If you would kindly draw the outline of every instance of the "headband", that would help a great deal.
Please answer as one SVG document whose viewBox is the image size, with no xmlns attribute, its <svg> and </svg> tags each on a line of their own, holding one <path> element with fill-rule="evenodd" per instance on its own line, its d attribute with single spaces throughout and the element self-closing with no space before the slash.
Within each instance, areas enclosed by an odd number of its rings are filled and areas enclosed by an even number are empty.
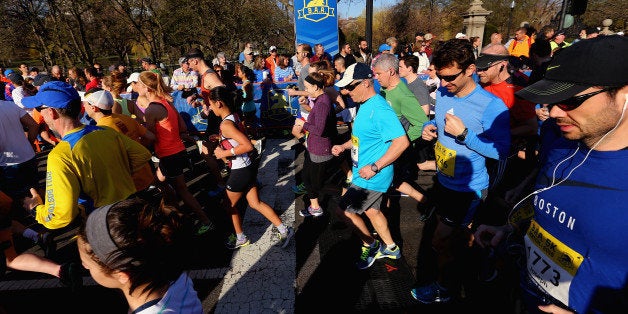
<svg viewBox="0 0 628 314">
<path fill-rule="evenodd" d="M 88 215 L 85 230 L 87 241 L 90 245 L 94 253 L 102 263 L 106 264 L 108 267 L 113 268 L 112 266 L 124 264 L 132 260 L 130 257 L 125 258 L 112 265 L 111 262 L 120 256 L 122 253 L 111 237 L 107 218 L 110 208 L 118 203 L 114 203 L 96 209 Z"/>
</svg>

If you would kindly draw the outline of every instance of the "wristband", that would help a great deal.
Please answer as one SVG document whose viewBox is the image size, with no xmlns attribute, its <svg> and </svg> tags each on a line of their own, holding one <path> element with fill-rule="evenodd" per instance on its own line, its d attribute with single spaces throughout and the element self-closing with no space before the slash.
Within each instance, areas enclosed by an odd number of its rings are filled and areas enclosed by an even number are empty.
<svg viewBox="0 0 628 314">
<path fill-rule="evenodd" d="M 230 151 L 233 156 L 237 156 L 236 155 L 234 148 L 231 148 Z"/>
</svg>

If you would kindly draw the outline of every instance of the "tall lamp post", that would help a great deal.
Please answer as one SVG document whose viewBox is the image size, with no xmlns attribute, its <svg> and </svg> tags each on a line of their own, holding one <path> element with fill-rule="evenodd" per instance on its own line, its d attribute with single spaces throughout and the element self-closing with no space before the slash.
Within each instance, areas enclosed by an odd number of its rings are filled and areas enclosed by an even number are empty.
<svg viewBox="0 0 628 314">
<path fill-rule="evenodd" d="M 510 38 L 510 31 L 512 22 L 512 18 L 513 12 L 515 5 L 515 1 L 513 0 L 510 4 L 510 11 L 508 19 L 507 33 L 505 34 L 509 37 L 507 38 Z"/>
</svg>

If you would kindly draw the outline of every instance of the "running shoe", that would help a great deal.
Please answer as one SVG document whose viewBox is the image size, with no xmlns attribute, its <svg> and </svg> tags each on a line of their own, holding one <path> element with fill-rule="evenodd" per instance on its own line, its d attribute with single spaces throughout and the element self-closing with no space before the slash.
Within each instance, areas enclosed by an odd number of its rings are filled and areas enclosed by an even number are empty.
<svg viewBox="0 0 628 314">
<path fill-rule="evenodd" d="M 385 258 L 394 259 L 399 259 L 401 256 L 400 248 L 396 245 L 394 249 L 392 250 L 388 249 L 386 245 L 382 245 L 375 256 L 375 259 Z"/>
<path fill-rule="evenodd" d="M 199 236 L 204 234 L 215 229 L 215 228 L 214 224 L 210 221 L 207 223 L 203 223 L 199 220 L 197 219 L 194 223 L 194 225 L 196 229 L 196 234 L 199 235 Z"/>
<path fill-rule="evenodd" d="M 227 244 L 226 242 L 226 247 L 233 250 L 249 245 L 250 243 L 249 239 L 245 236 L 241 239 L 237 239 L 237 237 L 235 234 L 231 234 L 228 239 Z"/>
<path fill-rule="evenodd" d="M 413 298 L 424 304 L 441 303 L 448 303 L 451 299 L 451 295 L 447 289 L 441 286 L 436 282 L 430 284 L 425 286 L 415 288 L 411 290 L 411 294 Z"/>
<path fill-rule="evenodd" d="M 291 227 L 287 227 L 287 230 L 285 234 L 280 233 L 277 229 L 278 244 L 282 247 L 280 248 L 285 248 L 293 237 L 295 233 L 293 228 Z"/>
<path fill-rule="evenodd" d="M 263 139 L 261 138 L 259 139 L 257 139 L 255 145 L 254 143 L 254 147 L 257 152 L 257 154 L 261 156 L 263 147 L 262 142 L 263 144 Z"/>
<path fill-rule="evenodd" d="M 324 213 L 322 208 L 321 207 L 317 208 L 313 208 L 310 206 L 308 206 L 308 211 L 312 216 L 317 217 L 322 216 Z"/>
<path fill-rule="evenodd" d="M 357 267 L 362 270 L 365 269 L 369 268 L 374 263 L 375 259 L 375 257 L 380 248 L 380 244 L 378 240 L 375 240 L 375 243 L 373 247 L 363 245 L 361 248 L 361 254 L 360 259 L 356 264 Z"/>
<path fill-rule="evenodd" d="M 305 188 L 304 183 L 302 183 L 296 186 L 293 186 L 292 189 L 295 194 L 304 194 L 308 191 Z"/>
<path fill-rule="evenodd" d="M 311 217 L 312 215 L 309 210 L 309 206 L 308 208 L 305 208 L 299 211 L 299 215 L 303 217 Z"/>
</svg>

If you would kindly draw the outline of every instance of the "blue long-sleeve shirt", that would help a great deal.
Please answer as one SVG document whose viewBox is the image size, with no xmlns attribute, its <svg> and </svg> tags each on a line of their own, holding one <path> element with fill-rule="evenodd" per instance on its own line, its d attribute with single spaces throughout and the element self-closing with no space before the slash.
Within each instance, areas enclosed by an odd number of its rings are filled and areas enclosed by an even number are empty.
<svg viewBox="0 0 628 314">
<path fill-rule="evenodd" d="M 453 96 L 444 86 L 437 90 L 435 113 L 434 119 L 426 122 L 437 126 L 438 140 L 435 147 L 439 183 L 450 189 L 463 192 L 480 191 L 487 188 L 489 183 L 489 176 L 485 164 L 486 158 L 497 159 L 506 159 L 509 152 L 510 142 L 510 121 L 508 109 L 502 100 L 493 95 L 476 85 L 475 89 L 469 94 L 463 97 Z M 455 139 L 455 135 L 445 133 L 445 114 L 453 110 L 455 116 L 459 117 L 468 129 L 468 133 L 464 142 L 460 142 Z"/>
</svg>

